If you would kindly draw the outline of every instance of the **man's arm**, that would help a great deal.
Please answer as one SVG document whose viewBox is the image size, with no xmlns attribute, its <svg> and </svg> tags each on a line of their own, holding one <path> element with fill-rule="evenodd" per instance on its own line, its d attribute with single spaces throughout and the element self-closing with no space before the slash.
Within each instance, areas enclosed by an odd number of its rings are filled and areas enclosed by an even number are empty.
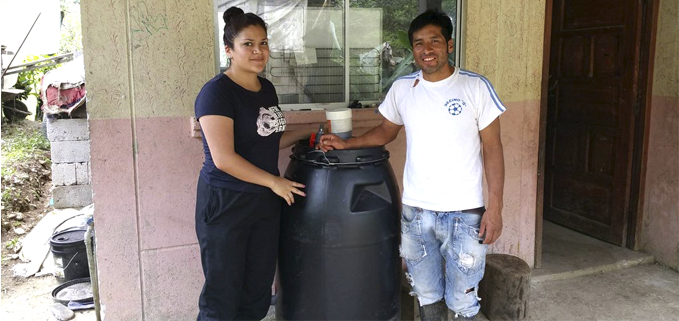
<svg viewBox="0 0 679 321">
<path fill-rule="evenodd" d="M 500 121 L 498 117 L 489 125 L 480 131 L 480 135 L 482 143 L 484 168 L 488 187 L 488 205 L 481 222 L 479 236 L 485 235 L 485 239 L 484 244 L 492 244 L 501 236 L 503 224 L 502 219 L 503 196 L 504 178 L 504 166 L 503 149 L 500 134 Z"/>
<path fill-rule="evenodd" d="M 318 148 L 325 151 L 336 149 L 353 149 L 386 145 L 396 139 L 397 136 L 403 125 L 397 125 L 384 118 L 382 122 L 379 126 L 373 128 L 361 136 L 349 138 L 345 141 L 338 137 L 332 134 L 322 135 Z"/>
</svg>

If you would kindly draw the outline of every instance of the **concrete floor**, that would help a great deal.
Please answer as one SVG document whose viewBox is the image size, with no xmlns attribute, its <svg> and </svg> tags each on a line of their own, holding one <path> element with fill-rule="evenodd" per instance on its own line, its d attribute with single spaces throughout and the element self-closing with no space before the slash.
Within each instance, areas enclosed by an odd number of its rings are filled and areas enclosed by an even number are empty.
<svg viewBox="0 0 679 321">
<path fill-rule="evenodd" d="M 679 320 L 679 273 L 656 264 L 651 264 L 565 280 L 559 280 L 534 283 L 531 287 L 529 310 L 529 320 Z"/>
<path fill-rule="evenodd" d="M 621 268 L 644 264 L 649 264 L 654 262 L 653 256 L 642 252 L 633 251 L 598 240 L 545 220 L 543 226 L 543 238 L 542 267 L 533 271 L 531 279 L 534 283 L 549 280 L 567 279 L 590 274 L 617 270 Z"/>
<path fill-rule="evenodd" d="M 543 238 L 543 268 L 534 270 L 532 280 L 528 316 L 530 320 L 679 320 L 679 272 L 653 263 L 653 257 L 641 252 L 637 252 L 605 243 L 546 221 L 545 220 Z"/>
</svg>

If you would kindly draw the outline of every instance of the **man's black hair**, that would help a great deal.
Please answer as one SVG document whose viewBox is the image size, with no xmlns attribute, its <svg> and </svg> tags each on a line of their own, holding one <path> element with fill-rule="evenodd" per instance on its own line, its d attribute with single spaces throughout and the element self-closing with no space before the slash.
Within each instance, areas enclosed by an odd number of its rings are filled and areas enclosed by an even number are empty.
<svg viewBox="0 0 679 321">
<path fill-rule="evenodd" d="M 412 47 L 413 43 L 413 34 L 428 25 L 440 26 L 441 32 L 445 39 L 446 43 L 452 38 L 453 26 L 450 17 L 446 14 L 438 10 L 432 10 L 430 9 L 419 15 L 411 22 L 408 32 L 409 40 Z"/>
</svg>

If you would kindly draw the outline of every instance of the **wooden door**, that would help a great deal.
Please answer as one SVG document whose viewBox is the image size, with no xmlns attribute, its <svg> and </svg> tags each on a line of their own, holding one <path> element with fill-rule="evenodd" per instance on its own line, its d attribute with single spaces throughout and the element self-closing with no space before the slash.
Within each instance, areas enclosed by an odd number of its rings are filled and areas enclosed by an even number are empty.
<svg viewBox="0 0 679 321">
<path fill-rule="evenodd" d="M 544 217 L 551 221 L 617 245 L 624 246 L 627 227 L 627 211 L 630 200 L 630 178 L 633 147 L 634 113 L 637 88 L 637 79 L 635 71 L 638 67 L 640 10 L 643 0 L 554 0 L 552 23 L 550 69 L 545 167 Z"/>
</svg>

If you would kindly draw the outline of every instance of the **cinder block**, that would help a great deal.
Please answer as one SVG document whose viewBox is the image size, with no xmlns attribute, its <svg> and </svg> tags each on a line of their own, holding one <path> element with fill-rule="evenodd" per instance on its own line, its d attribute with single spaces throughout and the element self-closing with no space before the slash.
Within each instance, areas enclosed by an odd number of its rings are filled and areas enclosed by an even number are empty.
<svg viewBox="0 0 679 321">
<path fill-rule="evenodd" d="M 51 158 L 53 163 L 68 163 L 89 162 L 90 156 L 90 141 L 57 141 L 51 143 Z"/>
<path fill-rule="evenodd" d="M 54 208 L 80 208 L 88 205 L 92 203 L 92 191 L 90 185 L 74 185 L 70 186 L 58 186 L 53 188 L 53 192 Z"/>
<path fill-rule="evenodd" d="M 76 175 L 76 163 L 52 163 L 52 186 L 64 186 L 75 185 L 77 180 Z"/>
<path fill-rule="evenodd" d="M 84 162 L 82 163 L 75 163 L 75 171 L 76 183 L 79 185 L 88 185 L 90 184 L 89 163 L 90 162 Z"/>
<path fill-rule="evenodd" d="M 87 119 L 59 119 L 55 120 L 48 120 L 46 126 L 48 139 L 52 142 L 61 141 L 85 141 L 89 140 L 89 132 Z"/>
</svg>

